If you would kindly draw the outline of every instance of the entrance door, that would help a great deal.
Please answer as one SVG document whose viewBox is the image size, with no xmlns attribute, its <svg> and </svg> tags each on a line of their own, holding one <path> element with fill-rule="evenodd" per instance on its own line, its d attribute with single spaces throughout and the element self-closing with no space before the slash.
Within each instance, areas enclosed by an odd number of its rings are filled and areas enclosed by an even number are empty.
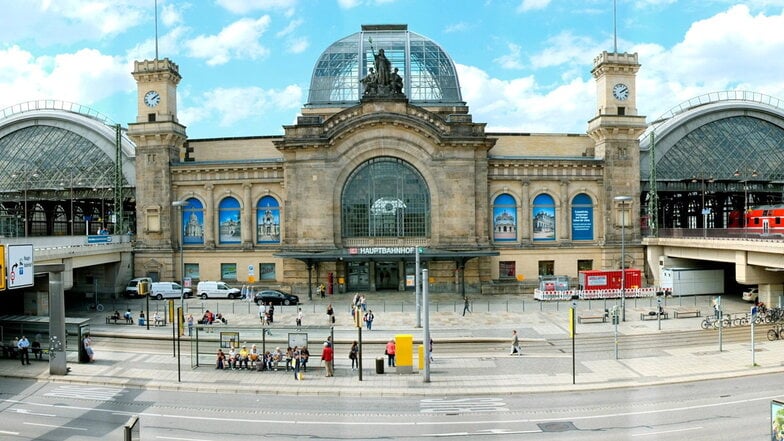
<svg viewBox="0 0 784 441">
<path fill-rule="evenodd" d="M 399 286 L 399 281 L 398 262 L 377 262 L 375 267 L 376 291 L 385 290 L 398 290 Z"/>
<path fill-rule="evenodd" d="M 355 291 L 368 290 L 370 289 L 369 276 L 369 266 L 367 262 L 348 262 L 347 269 L 348 273 L 347 284 L 347 291 L 351 292 Z"/>
</svg>

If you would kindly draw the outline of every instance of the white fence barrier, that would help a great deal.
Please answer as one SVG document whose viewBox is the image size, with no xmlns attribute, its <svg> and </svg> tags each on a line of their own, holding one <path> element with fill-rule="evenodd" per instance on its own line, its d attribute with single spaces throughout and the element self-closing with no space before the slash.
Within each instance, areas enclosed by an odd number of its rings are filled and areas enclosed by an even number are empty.
<svg viewBox="0 0 784 441">
<path fill-rule="evenodd" d="M 538 289 L 534 289 L 534 299 L 544 301 L 561 301 L 568 300 L 576 296 L 581 300 L 589 300 L 606 299 L 626 297 L 627 298 L 640 298 L 655 297 L 657 289 L 653 287 L 647 288 L 634 288 L 626 289 L 624 293 L 619 289 L 593 290 L 579 290 L 557 291 L 545 291 Z"/>
</svg>

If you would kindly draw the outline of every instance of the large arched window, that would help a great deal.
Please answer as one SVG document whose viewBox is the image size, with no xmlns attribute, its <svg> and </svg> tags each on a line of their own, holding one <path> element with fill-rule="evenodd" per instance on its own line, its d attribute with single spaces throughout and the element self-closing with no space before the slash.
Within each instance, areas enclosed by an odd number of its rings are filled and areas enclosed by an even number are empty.
<svg viewBox="0 0 784 441">
<path fill-rule="evenodd" d="M 240 205 L 238 200 L 233 197 L 226 197 L 219 203 L 219 243 L 226 244 L 241 243 L 241 228 Z"/>
<path fill-rule="evenodd" d="M 257 229 L 256 233 L 257 237 L 257 243 L 280 243 L 281 238 L 280 233 L 280 208 L 277 200 L 270 196 L 264 196 L 259 201 L 257 205 L 256 216 Z"/>
<path fill-rule="evenodd" d="M 541 194 L 534 199 L 532 216 L 533 236 L 533 241 L 551 241 L 556 239 L 556 228 L 555 205 L 552 197 L 546 194 Z"/>
<path fill-rule="evenodd" d="M 594 226 L 593 203 L 591 197 L 586 194 L 582 193 L 577 195 L 572 199 L 571 214 L 571 226 L 572 240 L 594 240 Z"/>
<path fill-rule="evenodd" d="M 493 206 L 493 237 L 494 241 L 515 241 L 517 238 L 517 228 L 516 205 L 515 200 L 510 194 L 502 194 L 495 198 Z"/>
<path fill-rule="evenodd" d="M 410 164 L 400 159 L 388 157 L 378 157 L 370 160 L 360 165 L 348 179 L 343 190 L 341 201 L 341 216 L 343 237 L 427 237 L 430 232 L 430 201 L 429 192 L 425 181 L 419 172 Z"/>
<path fill-rule="evenodd" d="M 53 219 L 53 229 L 52 234 L 56 236 L 68 235 L 68 220 L 67 215 L 64 208 L 60 205 L 56 205 L 54 208 Z"/>
<path fill-rule="evenodd" d="M 204 244 L 204 209 L 201 201 L 195 198 L 186 199 L 187 205 L 183 206 L 182 218 L 183 244 Z"/>
</svg>

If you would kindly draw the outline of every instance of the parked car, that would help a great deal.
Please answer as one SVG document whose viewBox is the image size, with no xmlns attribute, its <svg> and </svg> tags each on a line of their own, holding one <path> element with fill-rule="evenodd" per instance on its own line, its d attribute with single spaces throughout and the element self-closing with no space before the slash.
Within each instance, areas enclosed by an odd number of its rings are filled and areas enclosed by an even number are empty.
<svg viewBox="0 0 784 441">
<path fill-rule="evenodd" d="M 755 288 L 750 288 L 745 290 L 742 295 L 742 297 L 744 301 L 753 302 L 757 299 L 759 294 L 758 291 L 758 287 L 753 287 Z"/>
<path fill-rule="evenodd" d="M 144 294 L 139 294 L 138 286 L 140 282 L 145 282 L 149 284 L 148 289 L 153 282 L 151 278 L 147 277 L 143 277 L 141 278 L 135 278 L 129 281 L 128 285 L 126 286 L 125 293 L 125 297 L 140 297 Z"/>
<path fill-rule="evenodd" d="M 254 300 L 257 305 L 262 303 L 267 304 L 271 303 L 274 305 L 299 305 L 299 297 L 295 295 L 290 294 L 277 290 L 269 289 L 271 290 L 263 290 L 256 293 L 254 297 Z"/>
<path fill-rule="evenodd" d="M 241 290 L 236 288 L 232 288 L 224 282 L 218 281 L 203 281 L 198 283 L 197 288 L 197 293 L 199 297 L 203 299 L 214 298 L 220 298 L 237 299 L 241 297 Z"/>
<path fill-rule="evenodd" d="M 183 288 L 180 284 L 173 282 L 153 282 L 150 292 L 151 297 L 160 300 L 167 298 L 179 299 L 182 293 L 186 299 L 187 298 L 192 297 L 192 288 Z"/>
</svg>

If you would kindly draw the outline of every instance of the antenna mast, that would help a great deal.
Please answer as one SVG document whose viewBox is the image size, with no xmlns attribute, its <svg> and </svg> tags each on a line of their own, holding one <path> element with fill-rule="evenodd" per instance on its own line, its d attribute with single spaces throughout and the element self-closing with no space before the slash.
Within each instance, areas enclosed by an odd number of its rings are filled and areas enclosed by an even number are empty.
<svg viewBox="0 0 784 441">
<path fill-rule="evenodd" d="M 157 61 L 158 57 L 158 23 L 157 4 L 157 0 L 155 0 L 155 58 Z"/>
<path fill-rule="evenodd" d="M 614 49 L 614 53 L 617 53 L 617 17 L 616 8 L 617 0 L 613 0 L 613 29 Z"/>
</svg>

